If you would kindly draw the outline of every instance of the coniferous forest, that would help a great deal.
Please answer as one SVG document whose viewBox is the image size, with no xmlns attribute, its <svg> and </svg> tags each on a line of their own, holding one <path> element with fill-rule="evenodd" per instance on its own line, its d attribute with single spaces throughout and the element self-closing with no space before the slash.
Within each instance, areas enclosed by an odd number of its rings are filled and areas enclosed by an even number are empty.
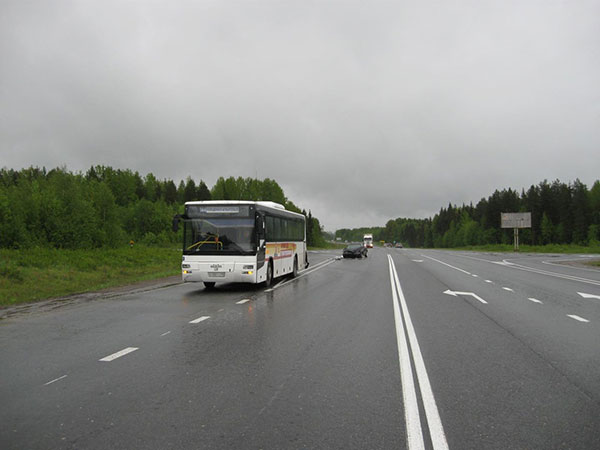
<svg viewBox="0 0 600 450">
<path fill-rule="evenodd" d="M 104 166 L 94 166 L 84 173 L 73 173 L 64 168 L 48 170 L 33 167 L 17 171 L 5 168 L 0 170 L 0 248 L 16 249 L 38 247 L 82 249 L 125 246 L 132 241 L 150 245 L 166 245 L 179 243 L 181 237 L 171 231 L 171 222 L 174 214 L 183 212 L 183 203 L 192 200 L 268 200 L 283 204 L 288 209 L 307 215 L 307 238 L 309 245 L 319 245 L 323 240 L 319 221 L 309 212 L 302 211 L 286 198 L 282 188 L 272 179 L 261 180 L 246 178 L 220 177 L 211 189 L 201 180 L 196 182 L 191 176 L 177 184 L 171 179 L 158 179 L 152 172 L 143 177 L 137 172 Z"/>
<path fill-rule="evenodd" d="M 171 231 L 171 220 L 174 214 L 182 212 L 184 202 L 194 200 L 268 200 L 283 204 L 288 209 L 305 214 L 307 218 L 307 241 L 312 246 L 325 244 L 320 221 L 287 199 L 282 189 L 275 180 L 246 178 L 220 177 L 211 189 L 200 179 L 197 183 L 191 176 L 177 184 L 171 179 L 159 179 L 152 173 L 142 176 L 137 172 L 104 166 L 93 166 L 84 173 L 73 173 L 63 167 L 50 170 L 31 167 L 17 171 L 5 168 L 0 170 L 0 248 L 20 248 L 43 247 L 78 249 L 124 246 L 131 241 L 152 245 L 178 244 L 180 237 Z M 423 219 L 401 218 L 389 220 L 384 227 L 377 227 L 337 230 L 335 237 L 350 241 L 361 240 L 364 233 L 373 233 L 375 241 L 400 242 L 410 247 L 443 248 L 512 243 L 513 230 L 500 228 L 501 212 L 532 212 L 532 228 L 519 231 L 521 244 L 538 245 L 557 244 L 598 245 L 600 240 L 600 181 L 596 181 L 590 189 L 578 180 L 568 184 L 556 180 L 552 182 L 544 181 L 518 193 L 512 189 L 497 190 L 487 198 L 483 198 L 476 204 L 443 207 L 433 218 Z"/>
<path fill-rule="evenodd" d="M 598 246 L 600 242 L 600 181 L 596 181 L 590 189 L 578 180 L 568 184 L 556 180 L 551 183 L 544 181 L 521 192 L 510 189 L 497 190 L 487 198 L 482 198 L 474 207 L 473 204 L 458 206 L 450 204 L 442 208 L 433 218 L 423 219 L 398 218 L 388 221 L 385 227 L 380 227 L 338 230 L 335 237 L 350 241 L 362 240 L 363 233 L 373 233 L 375 241 L 400 242 L 409 247 L 444 248 L 500 244 L 511 244 L 513 240 L 513 229 L 501 229 L 501 213 L 512 212 L 532 212 L 532 228 L 519 230 L 520 243 L 528 245 L 567 244 Z"/>
</svg>

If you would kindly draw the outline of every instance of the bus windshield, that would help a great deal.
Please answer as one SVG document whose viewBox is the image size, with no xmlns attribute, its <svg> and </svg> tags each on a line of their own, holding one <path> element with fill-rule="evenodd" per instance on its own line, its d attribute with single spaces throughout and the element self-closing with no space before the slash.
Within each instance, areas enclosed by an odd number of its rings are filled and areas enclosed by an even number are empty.
<svg viewBox="0 0 600 450">
<path fill-rule="evenodd" d="M 254 228 L 255 224 L 253 218 L 243 217 L 211 217 L 209 218 L 198 218 L 188 219 L 184 221 L 184 245 L 183 250 L 184 254 L 198 254 L 205 253 L 216 254 L 220 253 L 237 254 L 246 254 L 255 252 L 256 248 Z"/>
</svg>

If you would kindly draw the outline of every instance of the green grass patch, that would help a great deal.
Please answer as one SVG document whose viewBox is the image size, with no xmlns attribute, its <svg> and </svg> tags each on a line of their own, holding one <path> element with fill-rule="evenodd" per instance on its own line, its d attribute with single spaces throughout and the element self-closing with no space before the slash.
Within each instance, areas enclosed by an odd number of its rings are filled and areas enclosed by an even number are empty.
<svg viewBox="0 0 600 450">
<path fill-rule="evenodd" d="M 12 305 L 124 285 L 141 281 L 180 274 L 181 250 L 174 248 L 145 247 L 139 244 L 131 248 L 80 250 L 35 249 L 21 250 L 0 250 L 0 305 Z"/>
</svg>

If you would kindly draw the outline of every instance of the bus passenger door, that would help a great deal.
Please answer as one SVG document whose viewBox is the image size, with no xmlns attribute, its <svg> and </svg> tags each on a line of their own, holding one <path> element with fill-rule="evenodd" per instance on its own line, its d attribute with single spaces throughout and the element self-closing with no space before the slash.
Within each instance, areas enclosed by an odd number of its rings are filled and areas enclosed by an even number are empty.
<svg viewBox="0 0 600 450">
<path fill-rule="evenodd" d="M 266 242 L 265 244 L 266 234 L 265 220 L 262 215 L 257 213 L 255 219 L 255 226 L 257 238 L 257 270 L 263 267 L 265 262 L 266 252 Z"/>
</svg>

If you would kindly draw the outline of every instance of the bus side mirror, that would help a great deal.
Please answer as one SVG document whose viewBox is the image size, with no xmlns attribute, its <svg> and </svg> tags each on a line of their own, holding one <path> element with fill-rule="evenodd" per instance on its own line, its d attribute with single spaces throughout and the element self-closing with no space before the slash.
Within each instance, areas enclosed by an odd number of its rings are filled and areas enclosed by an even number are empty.
<svg viewBox="0 0 600 450">
<path fill-rule="evenodd" d="M 178 214 L 173 217 L 172 226 L 172 230 L 173 232 L 177 232 L 179 228 L 179 222 L 181 218 L 181 215 Z"/>
</svg>

